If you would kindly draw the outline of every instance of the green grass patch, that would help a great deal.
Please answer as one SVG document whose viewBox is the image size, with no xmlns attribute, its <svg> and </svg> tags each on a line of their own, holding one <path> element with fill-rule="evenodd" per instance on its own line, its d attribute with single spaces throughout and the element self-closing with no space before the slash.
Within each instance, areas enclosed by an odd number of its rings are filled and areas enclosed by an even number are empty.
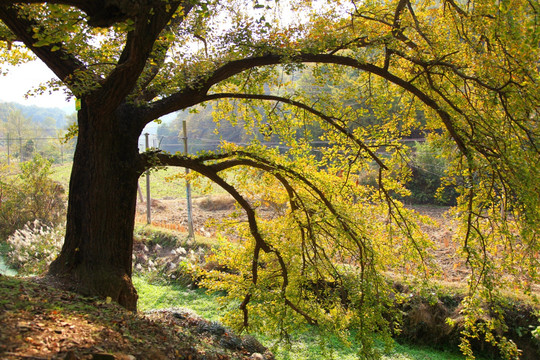
<svg viewBox="0 0 540 360">
<path fill-rule="evenodd" d="M 216 295 L 209 294 L 203 289 L 191 289 L 173 284 L 157 284 L 149 283 L 145 278 L 136 276 L 132 279 L 139 296 L 138 306 L 139 310 L 144 311 L 155 309 L 178 307 L 187 308 L 208 320 L 214 321 L 218 321 L 223 313 L 223 309 L 219 306 Z"/>
<path fill-rule="evenodd" d="M 350 347 L 345 345 L 335 336 L 320 336 L 315 329 L 309 329 L 302 333 L 296 333 L 292 335 L 289 343 L 277 343 L 276 340 L 266 338 L 264 335 L 255 335 L 263 344 L 271 347 L 278 360 L 324 360 L 328 359 L 343 360 L 357 360 L 360 358 L 357 353 L 357 345 L 352 338 Z M 462 360 L 466 358 L 458 352 L 447 352 L 425 347 L 409 345 L 404 345 L 396 343 L 389 351 L 385 352 L 382 342 L 379 348 L 383 360 Z"/>
<path fill-rule="evenodd" d="M 55 181 L 59 183 L 64 187 L 66 191 L 68 190 L 70 177 L 72 168 L 72 163 L 63 163 L 65 164 L 51 166 L 51 173 L 50 178 Z"/>
<path fill-rule="evenodd" d="M 209 294 L 203 289 L 189 289 L 179 285 L 150 283 L 144 277 L 134 277 L 133 282 L 139 294 L 139 309 L 143 311 L 154 309 L 178 307 L 192 310 L 202 317 L 212 321 L 219 321 L 225 310 L 218 302 L 218 296 Z M 343 360 L 358 360 L 357 352 L 354 345 L 350 347 L 345 346 L 334 336 L 319 336 L 314 328 L 307 328 L 302 332 L 298 332 L 292 335 L 287 344 L 267 337 L 262 334 L 253 335 L 273 351 L 277 360 L 326 360 L 330 359 Z M 383 355 L 382 359 L 387 360 L 464 360 L 464 356 L 456 352 L 446 352 L 425 347 L 397 344 L 397 342 L 391 351 Z"/>
<path fill-rule="evenodd" d="M 150 189 L 151 197 L 156 199 L 173 198 L 186 198 L 186 187 L 185 180 L 181 178 L 173 179 L 169 179 L 177 174 L 184 174 L 185 170 L 182 168 L 161 168 L 157 170 L 152 170 L 150 173 Z M 143 174 L 139 179 L 139 185 L 143 193 L 146 194 L 146 174 Z"/>
<path fill-rule="evenodd" d="M 186 183 L 184 178 L 175 178 L 176 175 L 181 175 L 185 174 L 185 169 L 176 167 L 167 167 L 150 170 L 150 187 L 151 197 L 155 199 L 164 199 L 171 198 L 175 199 L 182 198 L 186 198 Z M 201 179 L 194 182 L 191 187 L 192 197 L 197 197 L 209 194 L 225 193 L 219 186 L 204 179 Z M 145 194 L 146 188 L 146 174 L 143 174 L 139 179 L 139 185 L 144 195 Z"/>
<path fill-rule="evenodd" d="M 8 244 L 4 242 L 0 242 L 0 275 L 14 276 L 17 275 L 17 271 L 11 268 L 7 265 L 5 260 L 8 252 L 9 250 L 9 246 Z"/>
<path fill-rule="evenodd" d="M 402 360 L 462 360 L 466 358 L 462 354 L 458 352 L 440 351 L 425 347 L 399 344 L 396 345 L 391 353 L 384 356 L 383 359 Z M 477 357 L 478 360 L 482 360 L 482 357 Z"/>
</svg>

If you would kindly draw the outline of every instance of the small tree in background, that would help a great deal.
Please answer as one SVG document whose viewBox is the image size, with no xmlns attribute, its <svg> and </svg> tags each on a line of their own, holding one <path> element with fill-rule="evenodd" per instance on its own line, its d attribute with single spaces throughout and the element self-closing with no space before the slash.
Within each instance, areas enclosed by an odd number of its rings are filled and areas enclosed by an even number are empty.
<svg viewBox="0 0 540 360">
<path fill-rule="evenodd" d="M 0 179 L 0 238 L 4 239 L 18 229 L 22 229 L 25 224 L 38 220 L 45 225 L 54 226 L 64 221 L 65 209 L 64 190 L 62 186 L 49 178 L 51 163 L 37 154 L 31 161 L 20 163 L 18 172 L 4 165 Z"/>
</svg>

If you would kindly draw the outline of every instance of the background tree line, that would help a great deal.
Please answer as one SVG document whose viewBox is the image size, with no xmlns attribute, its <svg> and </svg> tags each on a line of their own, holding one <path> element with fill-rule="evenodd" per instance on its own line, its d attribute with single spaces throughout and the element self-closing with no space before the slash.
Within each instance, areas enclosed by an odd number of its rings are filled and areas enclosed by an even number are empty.
<svg viewBox="0 0 540 360">
<path fill-rule="evenodd" d="M 67 115 L 59 108 L 46 108 L 35 106 L 27 106 L 16 103 L 0 103 L 0 152 L 3 160 L 7 160 L 8 150 L 12 161 L 28 161 L 37 153 L 48 159 L 58 163 L 69 160 L 74 152 L 74 141 L 68 141 L 64 140 L 68 125 L 75 121 L 74 115 Z"/>
</svg>

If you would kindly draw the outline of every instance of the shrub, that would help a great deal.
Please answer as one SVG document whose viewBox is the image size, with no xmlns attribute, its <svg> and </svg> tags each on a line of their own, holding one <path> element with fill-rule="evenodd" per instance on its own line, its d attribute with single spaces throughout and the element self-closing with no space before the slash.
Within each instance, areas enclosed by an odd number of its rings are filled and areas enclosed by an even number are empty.
<svg viewBox="0 0 540 360">
<path fill-rule="evenodd" d="M 134 234 L 134 249 L 132 258 L 134 266 L 134 273 L 152 282 L 172 282 L 186 286 L 196 286 L 197 279 L 194 268 L 205 263 L 205 257 L 209 250 L 209 246 L 205 243 L 200 244 L 195 241 L 186 239 L 181 239 L 177 233 L 148 226 L 136 228 Z"/>
<path fill-rule="evenodd" d="M 2 174 L 0 178 L 0 239 L 4 239 L 15 231 L 22 228 L 27 223 L 38 219 L 41 223 L 53 226 L 62 222 L 65 214 L 64 189 L 61 185 L 50 179 L 51 170 L 50 169 L 51 163 L 37 154 L 31 161 L 20 164 L 17 174 L 13 173 L 12 169 L 4 167 L 0 170 Z"/>
<path fill-rule="evenodd" d="M 456 205 L 457 192 L 453 186 L 444 186 L 443 181 L 447 169 L 449 164 L 442 154 L 443 150 L 428 142 L 424 143 L 416 143 L 412 160 L 409 165 L 412 172 L 412 178 L 406 185 L 407 189 L 411 191 L 411 195 L 404 199 L 404 201 L 419 204 Z"/>
<path fill-rule="evenodd" d="M 207 196 L 195 202 L 202 209 L 208 211 L 230 210 L 234 210 L 236 201 L 231 195 L 221 194 L 219 195 Z"/>
<path fill-rule="evenodd" d="M 35 274 L 40 274 L 46 271 L 49 265 L 56 257 L 60 251 L 64 236 L 65 230 L 64 226 L 51 227 L 42 223 L 38 219 L 25 225 L 22 229 L 18 230 L 6 240 L 10 249 L 8 253 L 8 263 L 20 273 L 24 275 Z"/>
</svg>

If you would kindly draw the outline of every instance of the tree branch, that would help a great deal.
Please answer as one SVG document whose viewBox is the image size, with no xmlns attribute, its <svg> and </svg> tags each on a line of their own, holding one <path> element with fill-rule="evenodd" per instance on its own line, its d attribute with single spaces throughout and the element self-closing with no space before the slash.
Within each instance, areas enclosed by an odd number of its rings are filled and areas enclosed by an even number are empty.
<svg viewBox="0 0 540 360">
<path fill-rule="evenodd" d="M 145 102 L 150 101 L 159 94 L 158 90 L 151 87 L 150 84 L 163 69 L 163 66 L 167 58 L 167 53 L 173 43 L 166 39 L 168 34 L 174 34 L 176 27 L 180 25 L 184 21 L 185 17 L 181 16 L 176 16 L 171 19 L 162 32 L 159 38 L 154 45 L 154 47 L 147 61 L 147 69 L 140 78 L 137 83 L 137 88 L 140 89 L 140 94 L 136 99 Z"/>
<path fill-rule="evenodd" d="M 136 20 L 134 30 L 130 31 L 128 34 L 125 46 L 119 59 L 117 67 L 113 70 L 105 81 L 100 91 L 102 97 L 107 99 L 105 110 L 113 110 L 133 91 L 141 74 L 145 67 L 157 38 L 179 7 L 183 6 L 184 10 L 182 15 L 177 15 L 183 18 L 187 15 L 193 6 L 190 1 L 176 1 L 172 2 L 162 3 L 158 6 L 151 6 L 140 10 Z"/>
<path fill-rule="evenodd" d="M 141 1 L 139 0 L 50 0 L 46 1 L 42 0 L 0 0 L 0 5 L 5 6 L 20 4 L 40 4 L 44 3 L 73 6 L 83 11 L 89 16 L 88 22 L 89 26 L 98 27 L 109 27 L 115 23 L 123 21 L 129 18 L 134 18 L 138 13 Z"/>
<path fill-rule="evenodd" d="M 185 89 L 164 99 L 155 102 L 149 105 L 145 110 L 143 121 L 149 122 L 161 116 L 196 105 L 208 99 L 207 93 L 211 86 L 251 68 L 278 64 L 286 62 L 299 63 L 314 63 L 333 64 L 351 67 L 374 74 L 402 88 L 415 96 L 427 106 L 431 108 L 436 112 L 461 152 L 468 156 L 470 152 L 465 142 L 455 126 L 449 113 L 442 109 L 436 101 L 425 92 L 409 82 L 393 74 L 387 69 L 369 63 L 365 63 L 349 57 L 329 54 L 302 54 L 294 56 L 288 56 L 271 54 L 266 56 L 248 58 L 232 61 L 217 69 L 206 78 L 202 78 L 196 88 Z"/>
<path fill-rule="evenodd" d="M 319 117 L 324 120 L 337 130 L 343 134 L 349 139 L 358 145 L 362 149 L 367 152 L 372 159 L 382 168 L 387 170 L 386 166 L 378 156 L 370 149 L 348 129 L 340 125 L 336 120 L 336 119 L 321 112 L 303 103 L 283 97 L 270 95 L 258 94 L 247 94 L 225 93 L 215 93 L 207 96 L 205 101 L 226 98 L 244 99 L 253 100 L 275 101 L 291 105 L 307 111 Z"/>
<path fill-rule="evenodd" d="M 280 55 L 267 55 L 260 57 L 249 57 L 244 59 L 231 61 L 216 69 L 211 73 L 206 76 L 201 76 L 194 86 L 183 89 L 176 93 L 153 103 L 146 109 L 145 121 L 150 122 L 159 117 L 175 111 L 181 110 L 198 104 L 204 101 L 205 96 L 211 86 L 252 68 L 280 64 L 285 60 L 285 57 Z"/>
<path fill-rule="evenodd" d="M 33 28 L 39 27 L 39 23 L 24 17 L 17 6 L 9 6 L 2 4 L 6 1 L 0 2 L 0 18 L 5 25 L 15 34 L 18 40 L 23 42 L 26 46 L 54 72 L 56 76 L 68 86 L 71 84 L 70 78 L 76 71 L 85 69 L 84 64 L 79 60 L 62 48 L 62 44 L 52 44 L 38 47 L 34 46 L 35 40 L 33 37 Z M 52 52 L 53 47 L 59 48 Z"/>
<path fill-rule="evenodd" d="M 446 0 L 443 2 L 448 3 L 452 6 L 451 7 L 455 9 L 457 13 L 464 17 L 466 17 L 468 16 L 467 12 L 457 5 L 455 1 L 453 0 Z"/>
<path fill-rule="evenodd" d="M 311 181 L 305 176 L 295 170 L 282 165 L 276 164 L 269 160 L 245 151 L 233 151 L 227 153 L 205 155 L 198 158 L 191 158 L 184 156 L 172 156 L 160 153 L 154 155 L 158 163 L 174 166 L 178 166 L 187 167 L 204 175 L 215 173 L 236 166 L 242 165 L 260 169 L 274 174 L 281 173 L 290 177 L 298 180 L 304 184 L 315 193 L 317 198 L 323 203 L 343 230 L 360 248 L 364 250 L 365 245 L 362 240 L 345 220 L 344 216 L 342 216 L 325 194 Z M 208 161 L 222 160 L 232 158 L 233 159 L 220 163 L 208 165 L 202 163 Z M 260 247 L 265 251 L 265 247 Z M 272 251 L 269 247 L 267 251 Z"/>
<path fill-rule="evenodd" d="M 401 25 L 401 17 L 409 1 L 410 0 L 400 0 L 397 6 L 395 11 L 393 24 L 392 35 L 397 39 L 401 41 L 406 44 L 409 48 L 413 49 L 417 49 L 419 46 L 409 39 L 403 32 Z"/>
<path fill-rule="evenodd" d="M 268 253 L 273 253 L 276 257 L 280 267 L 283 280 L 281 287 L 281 294 L 286 305 L 299 314 L 310 324 L 316 325 L 318 321 L 294 304 L 286 295 L 286 290 L 289 284 L 287 266 L 279 251 L 266 243 L 259 232 L 254 210 L 251 206 L 236 189 L 219 176 L 218 172 L 237 166 L 248 166 L 260 169 L 271 173 L 290 191 L 291 187 L 287 180 L 279 173 L 283 171 L 290 176 L 300 180 L 314 191 L 324 203 L 349 236 L 353 238 L 357 244 L 361 243 L 352 229 L 348 226 L 328 199 L 313 183 L 299 173 L 256 156 L 245 152 L 237 151 L 226 154 L 220 154 L 205 156 L 198 158 L 192 158 L 185 156 L 172 156 L 161 153 L 152 153 L 145 155 L 148 166 L 157 164 L 187 167 L 207 177 L 225 189 L 240 205 L 246 213 L 251 233 L 255 240 L 254 257 L 252 263 L 252 283 L 257 285 L 259 251 L 262 250 Z M 244 321 L 244 326 L 248 327 L 248 314 L 247 305 L 252 297 L 252 293 L 247 293 L 239 308 L 243 311 Z M 207 165 L 203 162 L 224 159 L 228 157 L 233 157 L 232 159 Z"/>
</svg>

